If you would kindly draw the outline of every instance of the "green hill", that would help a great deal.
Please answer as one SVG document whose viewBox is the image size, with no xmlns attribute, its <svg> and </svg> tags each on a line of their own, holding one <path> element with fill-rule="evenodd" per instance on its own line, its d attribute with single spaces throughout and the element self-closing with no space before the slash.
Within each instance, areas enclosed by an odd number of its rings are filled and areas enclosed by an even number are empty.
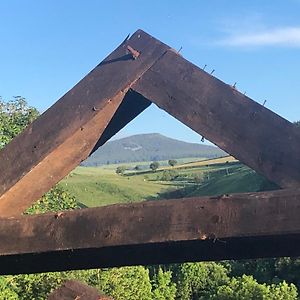
<svg viewBox="0 0 300 300">
<path fill-rule="evenodd" d="M 117 140 L 111 141 L 108 142 L 97 150 L 94 154 L 81 164 L 83 166 L 97 166 L 107 164 L 112 164 L 128 162 L 157 161 L 189 157 L 208 158 L 220 157 L 226 155 L 225 152 L 214 146 L 205 145 L 194 143 L 189 143 L 166 137 L 160 134 L 155 133 L 151 134 L 145 134 L 135 135 Z"/>
<path fill-rule="evenodd" d="M 79 167 L 60 183 L 72 193 L 83 206 L 93 207 L 119 203 L 187 197 L 211 195 L 217 195 L 240 192 L 251 192 L 278 188 L 249 168 L 230 157 L 221 159 L 214 159 L 205 161 L 194 162 L 190 164 L 182 164 L 172 168 L 168 166 L 159 168 L 156 172 L 146 169 L 134 171 L 130 168 L 123 176 L 115 174 L 115 169 L 103 167 Z"/>
</svg>

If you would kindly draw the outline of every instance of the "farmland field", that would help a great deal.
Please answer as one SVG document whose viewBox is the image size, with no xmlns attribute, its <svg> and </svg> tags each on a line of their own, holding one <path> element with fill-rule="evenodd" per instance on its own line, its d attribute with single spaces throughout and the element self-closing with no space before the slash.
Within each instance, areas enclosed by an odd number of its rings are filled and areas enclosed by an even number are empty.
<svg viewBox="0 0 300 300">
<path fill-rule="evenodd" d="M 231 157 L 225 157 L 216 159 L 192 161 L 183 160 L 174 167 L 165 166 L 165 164 L 154 172 L 148 168 L 149 163 L 143 162 L 143 167 L 137 171 L 133 168 L 140 163 L 127 164 L 127 169 L 123 175 L 116 174 L 116 169 L 118 165 L 98 167 L 78 167 L 59 183 L 75 196 L 82 206 L 93 207 L 121 203 L 161 199 L 223 194 L 239 192 L 249 192 L 276 188 L 261 176 Z"/>
</svg>

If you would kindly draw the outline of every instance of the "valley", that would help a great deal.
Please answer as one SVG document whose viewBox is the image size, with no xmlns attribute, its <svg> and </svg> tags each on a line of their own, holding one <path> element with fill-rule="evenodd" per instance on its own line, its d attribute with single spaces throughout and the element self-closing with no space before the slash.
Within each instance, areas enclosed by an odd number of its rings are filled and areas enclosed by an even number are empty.
<svg viewBox="0 0 300 300">
<path fill-rule="evenodd" d="M 220 158 L 187 162 L 184 158 L 173 167 L 168 166 L 166 161 L 159 162 L 160 166 L 155 172 L 149 168 L 150 162 L 133 163 L 108 165 L 97 167 L 84 167 L 80 166 L 70 173 L 60 184 L 73 195 L 74 195 L 82 207 L 92 207 L 108 205 L 118 203 L 122 203 L 185 197 L 213 195 L 242 192 L 251 192 L 278 188 L 277 187 L 255 172 L 242 164 L 231 156 Z M 116 170 L 118 166 L 122 166 L 127 170 L 122 174 L 116 174 Z M 140 166 L 137 171 L 135 166 Z"/>
</svg>

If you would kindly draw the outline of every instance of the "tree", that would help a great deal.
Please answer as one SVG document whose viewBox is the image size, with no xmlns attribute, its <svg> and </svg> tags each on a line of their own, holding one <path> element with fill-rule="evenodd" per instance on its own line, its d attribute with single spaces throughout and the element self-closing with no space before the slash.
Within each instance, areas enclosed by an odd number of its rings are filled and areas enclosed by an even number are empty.
<svg viewBox="0 0 300 300">
<path fill-rule="evenodd" d="M 19 297 L 15 299 L 24 300 L 30 299 L 33 300 L 40 300 L 47 299 L 47 296 L 55 289 L 62 285 L 63 281 L 67 279 L 66 273 L 63 272 L 59 273 L 53 273 L 31 274 L 27 274 L 15 276 L 12 276 L 11 280 L 12 284 L 15 287 L 15 291 Z M 1 294 L 0 293 L 1 299 L 3 299 Z"/>
<path fill-rule="evenodd" d="M 177 170 L 164 170 L 162 175 L 160 179 L 160 180 L 165 181 L 170 181 L 175 179 L 178 175 L 179 174 L 175 171 Z"/>
<path fill-rule="evenodd" d="M 154 276 L 152 280 L 152 295 L 153 299 L 158 300 L 174 300 L 176 295 L 176 285 L 172 280 L 172 272 L 170 271 L 166 271 L 164 272 L 160 266 L 158 270 L 158 271 Z"/>
<path fill-rule="evenodd" d="M 273 284 L 269 285 L 265 284 L 260 284 L 251 276 L 243 275 L 242 277 L 234 278 L 230 280 L 229 284 L 218 287 L 216 294 L 209 299 L 218 300 L 247 300 L 251 299 L 256 300 L 296 300 L 298 295 L 296 287 L 292 284 L 288 285 L 285 281 L 278 284 Z"/>
<path fill-rule="evenodd" d="M 116 300 L 121 300 L 125 299 L 138 300 L 142 299 L 145 300 L 152 300 L 151 286 L 148 269 L 141 266 L 137 266 L 135 267 L 131 267 L 115 268 L 104 270 L 99 274 L 99 280 L 97 286 L 98 290 L 102 291 L 103 293 L 112 297 Z"/>
<path fill-rule="evenodd" d="M 64 273 L 44 273 L 46 274 L 24 275 L 4 277 L 0 277 L 0 299 L 46 299 L 51 290 L 61 284 L 62 281 L 65 277 Z M 15 99 L 7 102 L 4 102 L 0 97 L 0 148 L 4 147 L 8 142 L 18 134 L 39 115 L 38 111 L 34 108 L 28 106 L 24 98 L 20 97 L 15 97 Z M 26 214 L 41 213 L 51 211 L 55 211 L 78 208 L 75 198 L 65 191 L 58 185 L 47 193 L 27 210 Z"/>
<path fill-rule="evenodd" d="M 229 276 L 236 277 L 240 277 L 245 274 L 248 275 L 252 275 L 259 282 L 271 283 L 273 282 L 275 277 L 276 277 L 276 271 L 275 267 L 276 259 L 272 258 L 267 258 L 269 259 L 242 260 L 232 261 L 229 262 L 231 271 Z"/>
<path fill-rule="evenodd" d="M 38 111 L 35 108 L 28 106 L 26 101 L 23 97 L 14 97 L 14 99 L 10 101 L 6 102 L 0 97 L 0 149 L 4 147 L 10 140 L 18 134 L 39 115 Z"/>
<path fill-rule="evenodd" d="M 178 163 L 177 160 L 173 159 L 169 159 L 171 160 L 168 160 L 168 164 L 172 167 L 173 167 Z"/>
<path fill-rule="evenodd" d="M 152 162 L 149 167 L 151 167 L 149 168 L 153 171 L 156 171 L 159 167 L 159 163 L 156 161 L 154 162 Z"/>
<path fill-rule="evenodd" d="M 212 263 L 185 263 L 180 265 L 176 271 L 177 275 L 176 279 L 177 289 L 177 298 L 182 300 L 199 299 L 209 299 L 210 295 L 215 295 L 219 286 L 227 284 L 229 282 L 228 271 L 225 267 L 220 264 L 215 263 L 211 262 Z"/>
<path fill-rule="evenodd" d="M 57 185 L 48 192 L 39 200 L 35 203 L 28 209 L 27 208 L 26 214 L 33 214 L 49 212 L 50 211 L 55 212 L 65 210 L 77 209 L 80 208 L 77 202 L 75 197 L 73 196 L 68 192 L 64 190 L 61 186 Z"/>
<path fill-rule="evenodd" d="M 287 257 L 284 257 L 276 259 L 275 263 L 276 277 L 283 280 L 294 283 L 298 288 L 299 290 L 300 286 L 300 278 L 299 274 L 300 270 L 300 258 L 294 257 L 293 258 Z"/>
<path fill-rule="evenodd" d="M 120 175 L 123 175 L 125 172 L 127 168 L 125 167 L 127 166 L 118 166 L 116 170 L 116 173 Z"/>
<path fill-rule="evenodd" d="M 4 276 L 0 277 L 0 295 L 1 299 L 6 300 L 17 300 L 19 299 L 18 294 L 14 291 L 15 287 L 13 286 L 11 281 L 12 277 L 13 276 Z"/>
</svg>

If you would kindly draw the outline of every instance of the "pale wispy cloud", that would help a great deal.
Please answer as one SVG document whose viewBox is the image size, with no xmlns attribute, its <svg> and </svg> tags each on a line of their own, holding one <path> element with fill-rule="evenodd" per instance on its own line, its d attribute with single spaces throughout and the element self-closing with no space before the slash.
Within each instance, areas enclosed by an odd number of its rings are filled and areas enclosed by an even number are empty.
<svg viewBox="0 0 300 300">
<path fill-rule="evenodd" d="M 268 46 L 291 47 L 300 48 L 300 26 L 298 27 L 284 27 L 269 29 L 264 29 L 258 30 L 254 32 L 248 31 L 243 32 L 240 30 L 236 33 L 232 32 L 228 34 L 225 38 L 220 39 L 217 44 L 225 46 L 244 47 L 259 47 Z"/>
</svg>

